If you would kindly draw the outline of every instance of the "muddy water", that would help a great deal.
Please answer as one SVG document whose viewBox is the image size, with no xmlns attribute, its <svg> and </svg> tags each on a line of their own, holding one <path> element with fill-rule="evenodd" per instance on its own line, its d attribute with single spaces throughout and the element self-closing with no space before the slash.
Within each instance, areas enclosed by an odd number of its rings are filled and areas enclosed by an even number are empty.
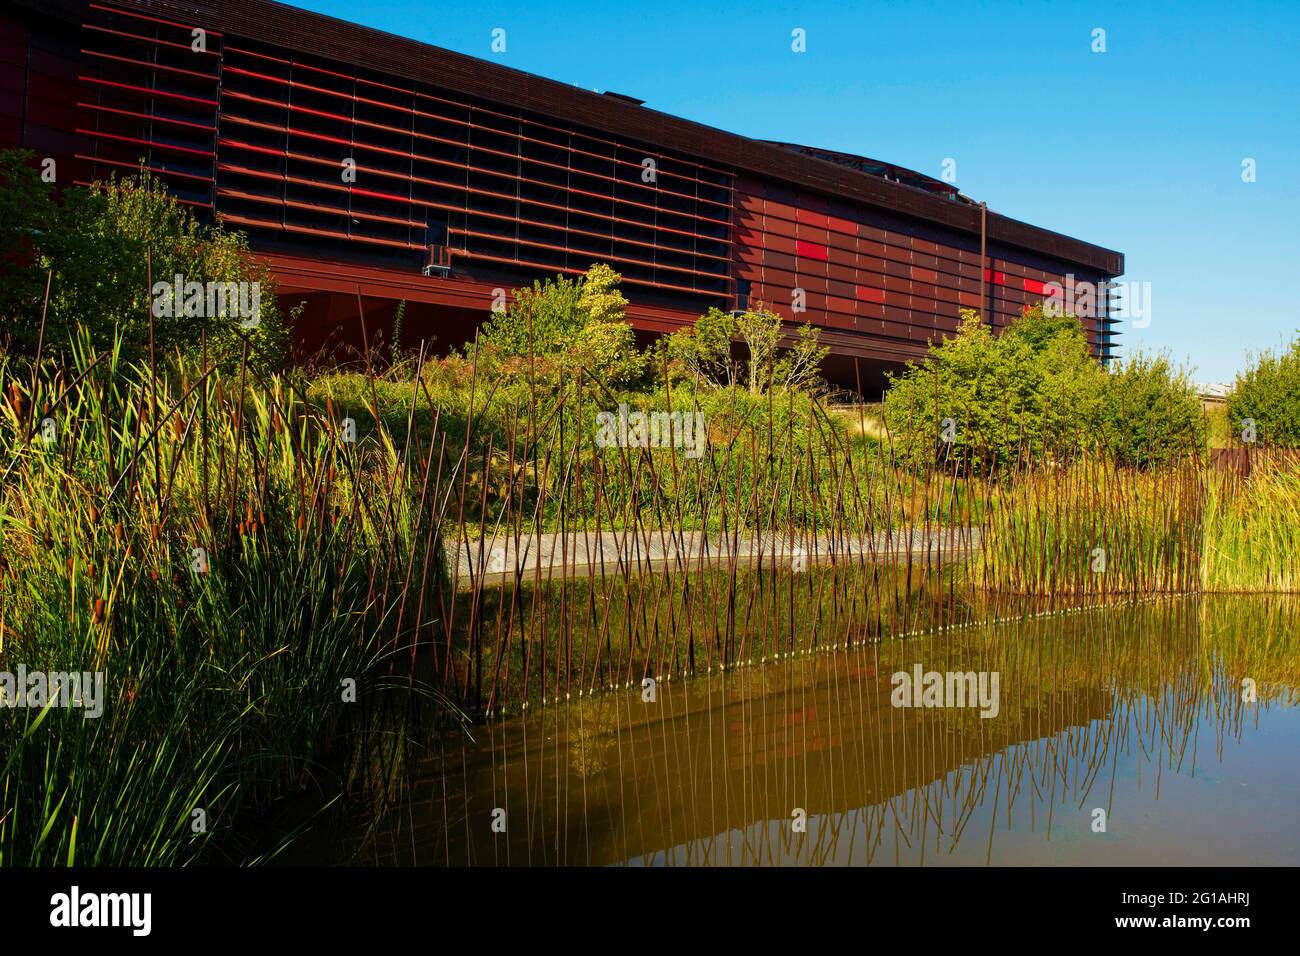
<svg viewBox="0 0 1300 956">
<path fill-rule="evenodd" d="M 357 856 L 374 863 L 495 866 L 591 865 L 718 866 L 774 865 L 1199 864 L 1296 865 L 1300 852 L 1300 606 L 1275 600 L 1234 598 L 1169 601 L 964 628 L 618 691 L 484 724 L 447 739 L 422 763 L 414 785 Z M 896 674 L 944 674 L 944 686 L 929 695 L 901 688 Z M 983 701 L 959 698 L 958 685 L 985 690 Z M 972 676 L 965 682 L 945 680 L 948 673 Z"/>
</svg>

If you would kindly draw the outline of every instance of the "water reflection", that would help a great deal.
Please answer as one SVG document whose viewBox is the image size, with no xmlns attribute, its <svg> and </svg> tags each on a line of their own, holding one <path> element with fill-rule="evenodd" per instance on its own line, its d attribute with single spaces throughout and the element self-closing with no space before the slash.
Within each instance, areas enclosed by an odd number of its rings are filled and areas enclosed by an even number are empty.
<svg viewBox="0 0 1300 956">
<path fill-rule="evenodd" d="M 652 703 L 638 687 L 475 726 L 472 740 L 453 734 L 428 758 L 402 807 L 383 822 L 363 854 L 373 862 L 463 865 L 576 865 L 1171 864 L 1294 864 L 1300 861 L 1300 814 L 1293 797 L 1300 786 L 1300 664 L 1297 605 L 1276 599 L 1176 599 L 950 631 L 931 636 L 884 642 L 657 685 Z M 985 719 L 972 707 L 901 708 L 891 705 L 891 676 L 919 664 L 926 670 L 999 674 L 998 715 Z"/>
</svg>

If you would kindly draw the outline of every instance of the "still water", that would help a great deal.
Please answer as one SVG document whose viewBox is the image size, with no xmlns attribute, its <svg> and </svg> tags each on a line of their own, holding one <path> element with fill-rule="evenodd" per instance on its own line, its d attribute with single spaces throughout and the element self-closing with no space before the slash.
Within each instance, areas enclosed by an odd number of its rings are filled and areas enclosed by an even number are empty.
<svg viewBox="0 0 1300 956">
<path fill-rule="evenodd" d="M 1296 865 L 1300 851 L 1300 606 L 1273 598 L 1174 599 L 955 629 L 617 691 L 490 721 L 446 737 L 421 764 L 412 787 L 365 841 L 359 862 L 472 866 L 1037 865 Z M 950 696 L 951 682 L 926 699 L 894 676 L 965 674 L 986 693 L 982 702 Z"/>
</svg>

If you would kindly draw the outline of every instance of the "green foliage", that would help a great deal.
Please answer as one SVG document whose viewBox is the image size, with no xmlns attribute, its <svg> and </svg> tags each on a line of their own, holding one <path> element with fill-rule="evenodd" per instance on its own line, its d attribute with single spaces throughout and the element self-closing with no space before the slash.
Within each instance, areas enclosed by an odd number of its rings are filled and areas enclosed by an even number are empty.
<svg viewBox="0 0 1300 956">
<path fill-rule="evenodd" d="M 1105 379 L 1103 398 L 1095 419 L 1095 434 L 1102 448 L 1113 454 L 1118 464 L 1146 469 L 1164 465 L 1184 455 L 1204 450 L 1210 426 L 1187 371 L 1173 366 L 1165 356 L 1147 356 L 1140 353 L 1112 365 Z"/>
<path fill-rule="evenodd" d="M 506 356 L 550 355 L 566 350 L 586 322 L 579 304 L 582 292 L 581 285 L 566 277 L 558 277 L 553 280 L 535 281 L 531 287 L 514 290 L 514 302 L 483 324 L 480 338 Z"/>
<path fill-rule="evenodd" d="M 781 338 L 781 320 L 779 316 L 760 307 L 756 310 L 746 310 L 736 317 L 737 332 L 746 346 L 747 358 L 747 371 L 746 380 L 751 393 L 758 393 L 770 387 L 777 346 Z"/>
<path fill-rule="evenodd" d="M 1234 388 L 1227 401 L 1229 424 L 1234 435 L 1240 436 L 1245 419 L 1254 419 L 1258 443 L 1289 448 L 1300 448 L 1300 339 L 1296 339 L 1288 350 L 1279 354 L 1267 352 L 1257 358 L 1253 366 L 1237 377 Z"/>
<path fill-rule="evenodd" d="M 830 350 L 820 345 L 818 328 L 805 324 L 796 332 L 794 346 L 784 350 L 779 347 L 784 334 L 781 316 L 760 307 L 735 314 L 713 307 L 689 328 L 673 333 L 664 344 L 675 380 L 697 380 L 716 388 L 729 388 L 742 383 L 755 395 L 778 387 L 809 388 L 820 382 L 820 365 Z M 745 357 L 743 377 L 733 360 L 732 347 L 737 340 L 744 346 Z"/>
<path fill-rule="evenodd" d="M 918 466 L 937 460 L 957 460 L 982 470 L 1006 465 L 1021 453 L 1042 457 L 1065 453 L 1096 409 L 1101 397 L 1103 372 L 1088 354 L 1084 333 L 1076 318 L 1063 322 L 1035 307 L 999 336 L 995 336 L 974 310 L 963 310 L 957 335 L 931 347 L 929 356 L 923 363 L 910 363 L 907 370 L 894 378 L 884 404 L 885 420 L 899 457 Z"/>
<path fill-rule="evenodd" d="M 672 333 L 664 343 L 668 359 L 677 370 L 677 378 L 696 380 L 715 387 L 729 387 L 736 382 L 736 372 L 731 353 L 731 344 L 738 331 L 734 315 L 716 308 L 710 308 L 692 327 Z"/>
<path fill-rule="evenodd" d="M 240 361 L 244 333 L 254 348 L 249 360 L 267 371 L 281 366 L 287 355 L 290 334 L 276 304 L 273 281 L 267 269 L 250 254 L 245 237 L 220 225 L 206 226 L 167 192 L 164 184 L 142 168 L 137 175 L 94 184 L 89 188 L 66 187 L 59 195 L 31 169 L 31 152 L 0 151 L 0 290 L 0 315 L 11 352 L 33 355 L 39 338 L 47 277 L 50 289 L 44 344 L 47 356 L 68 355 L 84 324 L 93 350 L 106 351 L 120 336 L 123 362 L 148 358 L 151 329 L 155 355 L 163 362 L 177 356 L 197 358 L 204 333 L 210 360 L 229 367 Z M 186 283 L 258 283 L 257 327 L 241 330 L 236 314 L 158 314 L 156 288 L 174 283 L 176 274 Z"/>
<path fill-rule="evenodd" d="M 500 355 L 509 358 L 543 358 L 542 373 L 572 374 L 581 369 L 616 387 L 632 384 L 646 376 L 651 363 L 636 347 L 634 331 L 626 319 L 627 302 L 618 287 L 622 277 L 606 264 L 594 264 L 578 282 L 562 277 L 534 283 L 531 288 L 516 290 L 514 305 L 496 314 L 483 327 L 482 340 Z"/>
<path fill-rule="evenodd" d="M 800 389 L 811 387 L 820 382 L 820 368 L 830 349 L 820 344 L 820 328 L 809 323 L 801 326 L 796 334 L 794 345 L 776 362 L 773 375 L 774 383 L 787 388 Z"/>
<path fill-rule="evenodd" d="M 621 323 L 625 321 L 628 302 L 619 289 L 621 276 L 606 264 L 596 263 L 591 266 L 582 280 L 578 306 L 585 313 L 589 322 L 606 323 Z"/>
<path fill-rule="evenodd" d="M 1120 465 L 1150 468 L 1206 446 L 1206 420 L 1185 371 L 1172 367 L 1167 358 L 1138 356 L 1105 370 L 1090 356 L 1082 326 L 1071 316 L 1050 316 L 1039 306 L 1031 309 L 996 337 L 973 310 L 964 310 L 957 335 L 931 347 L 929 358 L 895 377 L 885 402 L 885 420 L 900 457 L 918 468 L 940 459 L 979 469 L 1003 468 L 1021 456 L 1041 460 L 1069 458 L 1085 447 L 1113 453 Z"/>
<path fill-rule="evenodd" d="M 93 367 L 83 340 L 67 373 L 81 382 L 54 411 L 59 450 L 30 441 L 30 409 L 48 407 L 67 384 L 0 364 L 0 461 L 0 652 L 8 672 L 20 661 L 30 670 L 104 672 L 102 715 L 90 720 L 75 708 L 6 710 L 0 725 L 0 865 L 179 865 L 210 857 L 238 863 L 247 851 L 245 813 L 264 812 L 311 779 L 328 787 L 327 760 L 342 721 L 370 706 L 388 669 L 384 656 L 407 646 L 397 627 L 403 600 L 422 603 L 426 587 L 408 571 L 429 559 L 428 594 L 446 589 L 435 516 L 420 498 L 417 474 L 402 465 L 386 432 L 366 442 L 345 443 L 333 421 L 313 414 L 279 376 L 185 379 L 119 363 L 113 354 Z M 341 692 L 344 679 L 356 681 L 358 706 L 345 706 Z M 405 611 L 407 634 L 436 625 Z M 190 828 L 194 808 L 205 809 L 209 825 L 200 833 Z M 142 442 L 156 420 L 166 440 Z M 205 548 L 206 563 L 196 568 L 194 547 Z"/>
<path fill-rule="evenodd" d="M 1286 451 L 1255 456 L 1251 475 L 1244 480 L 1230 473 L 1217 472 L 1208 476 L 1204 518 L 1204 555 L 1202 565 L 1202 587 L 1208 591 L 1251 592 L 1280 591 L 1300 593 L 1300 471 L 1294 458 Z"/>
<path fill-rule="evenodd" d="M 401 299 L 396 309 L 393 323 L 390 362 L 395 366 L 402 361 L 404 354 L 401 344 L 402 331 L 407 302 Z"/>
</svg>

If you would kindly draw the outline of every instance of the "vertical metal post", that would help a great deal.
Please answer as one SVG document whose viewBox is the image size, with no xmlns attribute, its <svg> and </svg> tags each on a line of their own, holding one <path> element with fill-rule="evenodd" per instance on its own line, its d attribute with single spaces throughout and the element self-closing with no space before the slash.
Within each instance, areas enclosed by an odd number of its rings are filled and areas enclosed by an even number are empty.
<svg viewBox="0 0 1300 956">
<path fill-rule="evenodd" d="M 981 284 L 980 303 L 979 311 L 981 322 L 985 321 L 987 301 L 987 279 L 988 275 L 987 256 L 987 202 L 980 202 L 980 280 Z"/>
</svg>

